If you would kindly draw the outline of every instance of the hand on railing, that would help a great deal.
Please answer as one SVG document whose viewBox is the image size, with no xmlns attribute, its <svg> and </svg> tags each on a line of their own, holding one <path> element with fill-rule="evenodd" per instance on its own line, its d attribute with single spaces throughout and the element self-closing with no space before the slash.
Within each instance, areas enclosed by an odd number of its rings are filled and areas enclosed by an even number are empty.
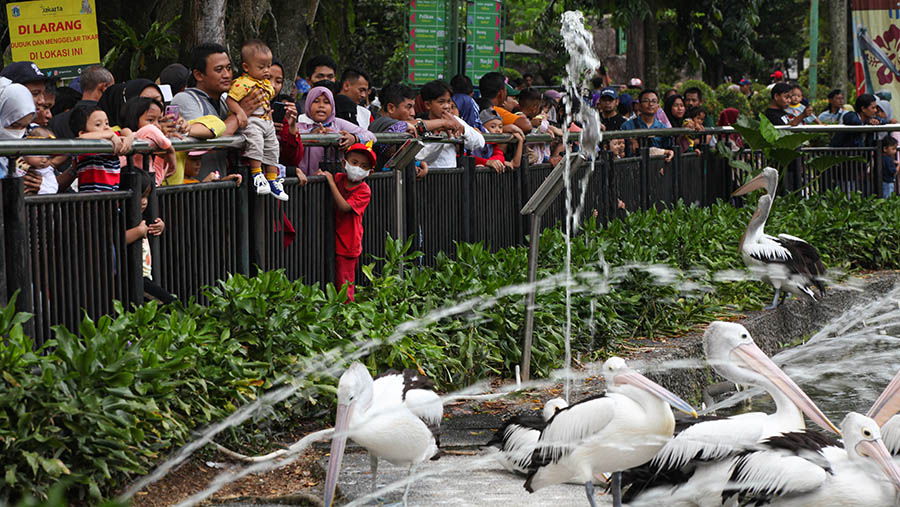
<svg viewBox="0 0 900 507">
<path fill-rule="evenodd" d="M 42 181 L 42 175 L 32 170 L 30 170 L 25 173 L 23 181 L 24 181 L 24 195 L 37 195 L 41 187 Z"/>
<path fill-rule="evenodd" d="M 121 129 L 122 136 L 113 135 L 110 139 L 114 147 L 114 154 L 121 156 L 128 154 L 131 151 L 134 138 L 133 134 L 130 129 Z"/>
<path fill-rule="evenodd" d="M 419 161 L 415 168 L 416 173 L 416 177 L 415 177 L 417 181 L 421 181 L 427 175 L 428 171 L 428 164 L 424 161 Z"/>
<path fill-rule="evenodd" d="M 147 226 L 147 231 L 150 235 L 157 236 L 161 235 L 165 228 L 165 223 L 161 218 L 157 217 L 154 222 Z"/>
</svg>

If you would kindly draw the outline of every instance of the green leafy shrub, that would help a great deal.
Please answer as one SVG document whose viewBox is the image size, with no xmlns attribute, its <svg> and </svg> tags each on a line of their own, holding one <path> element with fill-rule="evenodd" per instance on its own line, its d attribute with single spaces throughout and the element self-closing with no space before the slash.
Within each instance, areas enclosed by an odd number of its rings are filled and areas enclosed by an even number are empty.
<svg viewBox="0 0 900 507">
<path fill-rule="evenodd" d="M 287 279 L 282 271 L 264 272 L 253 278 L 235 275 L 206 290 L 209 306 L 189 302 L 161 309 L 154 302 L 93 321 L 85 318 L 77 334 L 55 327 L 55 337 L 36 352 L 21 326 L 31 316 L 15 312 L 13 303 L 0 312 L 0 333 L 7 338 L 0 354 L 0 460 L 4 465 L 0 503 L 17 501 L 28 494 L 46 498 L 52 485 L 66 482 L 66 499 L 94 504 L 192 438 L 192 431 L 220 420 L 274 388 L 290 383 L 299 389 L 294 397 L 270 406 L 240 426 L 219 435 L 218 440 L 231 446 L 271 447 L 272 435 L 291 427 L 298 418 L 329 420 L 334 399 L 334 379 L 318 372 L 301 378 L 296 373 L 313 368 L 315 360 L 339 361 L 366 341 L 375 344 L 364 359 L 372 370 L 421 366 L 446 392 L 495 375 L 509 378 L 520 361 L 524 318 L 524 291 L 509 289 L 526 282 L 527 248 L 511 247 L 492 254 L 483 244 L 458 243 L 454 256 L 439 255 L 433 268 L 416 266 L 412 242 L 388 239 L 383 274 L 375 276 L 373 264 L 362 268 L 370 285 L 358 287 L 356 304 L 343 304 L 346 295 L 329 285 L 323 289 Z M 675 335 L 736 309 L 758 308 L 771 297 L 771 288 L 759 282 L 721 282 L 713 276 L 720 270 L 744 269 L 737 243 L 755 207 L 755 196 L 741 209 L 721 202 L 705 209 L 680 203 L 662 210 L 634 213 L 604 225 L 589 219 L 571 241 L 572 273 L 578 285 L 572 292 L 572 345 L 577 355 L 589 360 L 609 355 L 630 338 Z M 900 269 L 899 199 L 869 199 L 834 191 L 804 199 L 794 196 L 776 199 L 767 231 L 794 234 L 817 246 L 827 267 L 849 269 Z M 543 377 L 563 362 L 566 290 L 551 284 L 537 294 L 532 372 Z M 561 230 L 551 227 L 540 236 L 540 280 L 562 273 L 566 247 Z M 419 321 L 408 333 L 396 334 L 400 324 Z M 458 312 L 435 313 L 458 305 Z"/>
<path fill-rule="evenodd" d="M 751 108 L 749 100 L 741 92 L 733 90 L 725 89 L 724 91 L 717 93 L 718 98 L 723 110 L 726 108 L 734 108 L 738 110 L 740 114 L 747 115 L 751 114 Z"/>
</svg>

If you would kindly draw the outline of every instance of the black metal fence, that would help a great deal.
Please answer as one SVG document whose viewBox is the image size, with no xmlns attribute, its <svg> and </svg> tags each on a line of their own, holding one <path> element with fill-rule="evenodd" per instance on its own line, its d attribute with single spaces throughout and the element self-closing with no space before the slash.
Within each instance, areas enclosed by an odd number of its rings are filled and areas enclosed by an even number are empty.
<svg viewBox="0 0 900 507">
<path fill-rule="evenodd" d="M 314 176 L 302 187 L 294 177 L 285 181 L 288 203 L 257 195 L 247 183 L 239 187 L 230 181 L 157 188 L 151 195 L 147 218 L 161 217 L 167 225 L 163 236 L 151 238 L 153 280 L 180 298 L 201 297 L 200 289 L 234 273 L 254 274 L 257 270 L 284 269 L 289 278 L 322 284 L 333 281 L 335 240 L 333 196 L 324 177 Z M 138 302 L 143 300 L 140 243 L 126 245 L 125 230 L 141 221 L 138 179 L 123 171 L 122 192 L 22 197 L 22 181 L 13 177 L 2 182 L 2 252 L 6 269 L 0 272 L 0 298 L 20 289 L 18 307 L 36 314 L 30 332 L 38 344 L 51 336 L 51 326 L 61 324 L 75 330 L 84 314 L 94 317 L 113 311 L 113 301 Z M 432 169 L 424 179 L 416 181 L 414 167 L 373 174 L 367 180 L 373 194 L 363 220 L 365 231 L 357 283 L 366 283 L 360 268 L 385 256 L 385 237 L 414 237 L 414 248 L 425 253 L 422 262 L 429 265 L 440 252 L 453 256 L 455 241 L 482 242 L 492 250 L 524 244 L 528 228 L 520 209 L 552 170 L 549 164 L 529 165 L 502 174 L 476 167 L 471 157 L 460 157 L 457 169 Z M 584 189 L 583 215 L 607 221 L 626 212 L 661 207 L 682 200 L 704 206 L 728 196 L 746 177 L 709 149 L 676 155 L 669 162 L 643 149 L 638 157 L 615 159 L 607 153 L 591 168 L 583 164 L 573 180 L 576 200 Z M 861 155 L 866 161 L 846 163 L 819 174 L 801 161 L 794 183 L 809 184 L 807 193 L 837 188 L 873 195 L 881 188 L 877 149 L 804 149 L 804 161 L 814 154 Z M 566 217 L 565 194 L 555 197 L 541 224 L 550 228 Z M 740 154 L 758 167 L 765 163 L 757 152 Z"/>
</svg>

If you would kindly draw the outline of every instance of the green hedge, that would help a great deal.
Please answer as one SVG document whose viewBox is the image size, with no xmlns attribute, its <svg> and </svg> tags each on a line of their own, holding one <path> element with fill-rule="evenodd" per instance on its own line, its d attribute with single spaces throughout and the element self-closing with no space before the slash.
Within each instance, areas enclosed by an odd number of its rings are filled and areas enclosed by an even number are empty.
<svg viewBox="0 0 900 507">
<path fill-rule="evenodd" d="M 416 266 L 408 243 L 390 240 L 383 276 L 372 276 L 372 265 L 363 268 L 372 285 L 358 287 L 356 304 L 343 304 L 344 294 L 287 280 L 280 270 L 253 277 L 235 276 L 206 291 L 208 307 L 190 302 L 160 309 L 153 303 L 92 322 L 86 318 L 77 333 L 55 327 L 55 338 L 36 354 L 21 325 L 29 316 L 15 313 L 12 304 L 0 313 L 0 334 L 9 337 L 0 351 L 0 462 L 5 464 L 0 500 L 15 501 L 28 492 L 44 496 L 61 477 L 70 481 L 67 498 L 94 502 L 146 471 L 192 437 L 192 431 L 221 419 L 276 386 L 291 381 L 301 393 L 217 438 L 228 445 L 262 447 L 300 418 L 330 420 L 334 393 L 334 378 L 311 376 L 300 380 L 289 376 L 336 347 L 352 351 L 357 340 L 375 340 L 381 344 L 364 358 L 373 370 L 419 365 L 444 389 L 452 390 L 492 376 L 510 377 L 520 359 L 524 317 L 524 295 L 500 295 L 504 288 L 526 281 L 527 248 L 508 248 L 492 254 L 480 244 L 458 244 L 454 259 L 441 254 L 433 268 Z M 606 356 L 631 337 L 673 335 L 737 309 L 757 308 L 771 297 L 771 289 L 759 282 L 716 282 L 715 271 L 743 268 L 736 245 L 756 203 L 740 208 L 722 203 L 706 208 L 678 205 L 666 210 L 631 214 L 604 227 L 590 220 L 571 242 L 573 273 L 583 283 L 572 294 L 573 349 L 587 359 Z M 768 230 L 801 236 L 818 247 L 828 267 L 846 269 L 900 268 L 900 199 L 865 199 L 834 192 L 808 199 L 778 198 Z M 564 289 L 552 286 L 538 293 L 532 370 L 539 378 L 562 363 L 564 340 Z M 540 236 L 540 278 L 562 272 L 566 247 L 559 229 L 549 229 Z M 401 324 L 454 304 L 473 299 L 482 303 L 442 317 L 388 345 L 385 341 Z M 679 269 L 670 281 L 657 278 L 656 264 Z M 646 268 L 623 269 L 637 262 Z"/>
</svg>

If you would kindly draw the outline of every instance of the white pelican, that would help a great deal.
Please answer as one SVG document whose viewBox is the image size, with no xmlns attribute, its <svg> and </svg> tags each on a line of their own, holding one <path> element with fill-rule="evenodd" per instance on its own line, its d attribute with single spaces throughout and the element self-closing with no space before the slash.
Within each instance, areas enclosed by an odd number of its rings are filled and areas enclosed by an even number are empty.
<svg viewBox="0 0 900 507">
<path fill-rule="evenodd" d="M 780 234 L 776 237 L 764 233 L 764 227 L 770 212 L 778 179 L 778 173 L 776 169 L 768 167 L 747 183 L 734 191 L 733 196 L 743 195 L 757 189 L 766 187 L 768 194 L 760 197 L 757 208 L 750 221 L 741 239 L 739 247 L 746 265 L 765 282 L 773 285 L 776 289 L 772 304 L 764 309 L 772 309 L 779 305 L 778 299 L 782 288 L 799 297 L 808 297 L 816 301 L 813 285 L 824 294 L 825 288 L 821 278 L 825 273 L 825 268 L 816 249 L 804 240 L 787 234 Z"/>
<path fill-rule="evenodd" d="M 497 451 L 492 455 L 503 467 L 512 472 L 520 474 L 527 474 L 530 467 L 532 456 L 541 431 L 556 412 L 568 406 L 564 399 L 555 398 L 547 401 L 543 408 L 541 416 L 527 415 L 518 415 L 507 420 L 497 431 L 491 441 L 486 444 Z"/>
<path fill-rule="evenodd" d="M 603 364 L 603 373 L 607 386 L 606 394 L 583 400 L 557 412 L 542 431 L 532 458 L 532 467 L 524 486 L 531 493 L 546 486 L 572 481 L 584 484 L 590 505 L 595 507 L 593 480 L 598 474 L 618 472 L 641 464 L 649 460 L 672 435 L 675 424 L 669 404 L 686 413 L 696 416 L 694 409 L 679 397 L 627 367 L 622 358 L 612 357 Z M 616 506 L 621 506 L 620 474 L 613 473 L 613 501 Z"/>
<path fill-rule="evenodd" d="M 433 381 L 413 370 L 401 372 L 389 371 L 373 380 L 365 366 L 355 361 L 340 378 L 338 388 L 338 405 L 329 463 L 325 484 L 324 505 L 330 507 L 334 499 L 334 493 L 347 437 L 368 450 L 371 460 L 373 489 L 376 483 L 377 459 L 382 458 L 394 464 L 410 466 L 410 476 L 415 466 L 424 461 L 435 457 L 438 453 L 437 433 L 443 412 L 441 400 L 433 390 Z M 402 502 L 406 504 L 410 483 L 407 483 Z"/>
<path fill-rule="evenodd" d="M 776 408 L 774 413 L 751 412 L 724 418 L 707 418 L 684 429 L 665 445 L 649 464 L 624 473 L 624 485 L 628 486 L 624 501 L 637 505 L 719 505 L 709 499 L 722 491 L 727 481 L 727 458 L 769 437 L 805 428 L 803 413 L 817 424 L 836 433 L 840 432 L 804 392 L 756 346 L 748 330 L 740 324 L 727 322 L 712 322 L 704 333 L 704 350 L 710 365 L 723 377 L 734 383 L 762 387 L 774 400 Z"/>
<path fill-rule="evenodd" d="M 761 450 L 740 455 L 733 462 L 730 485 L 722 499 L 737 496 L 738 502 L 759 505 L 770 503 L 777 506 L 796 507 L 897 506 L 900 489 L 900 469 L 892 459 L 881 438 L 879 427 L 875 421 L 860 414 L 851 412 L 842 420 L 843 446 L 810 432 L 793 433 L 773 438 L 761 444 Z"/>
</svg>

